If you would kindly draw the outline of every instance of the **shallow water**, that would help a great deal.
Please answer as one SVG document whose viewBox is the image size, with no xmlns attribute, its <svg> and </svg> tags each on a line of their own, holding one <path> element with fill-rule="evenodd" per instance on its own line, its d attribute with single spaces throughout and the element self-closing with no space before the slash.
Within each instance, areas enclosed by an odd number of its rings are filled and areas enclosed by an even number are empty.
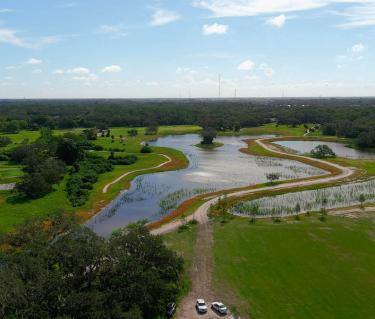
<svg viewBox="0 0 375 319">
<path fill-rule="evenodd" d="M 317 146 L 323 144 L 327 145 L 335 152 L 337 156 L 342 157 L 354 159 L 375 159 L 375 153 L 368 152 L 360 150 L 353 149 L 346 146 L 344 144 L 332 142 L 318 141 L 279 141 L 273 143 L 283 146 L 298 152 L 302 154 L 304 153 L 308 153 Z"/>
<path fill-rule="evenodd" d="M 291 193 L 270 197 L 265 197 L 255 200 L 242 202 L 234 206 L 232 212 L 237 215 L 248 216 L 258 215 L 261 216 L 270 216 L 274 215 L 281 216 L 286 216 L 295 214 L 300 212 L 313 211 L 318 211 L 323 208 L 329 209 L 336 208 L 347 207 L 360 204 L 359 198 L 362 194 L 366 202 L 373 202 L 375 199 L 375 178 L 369 181 L 353 183 L 335 187 Z"/>
<path fill-rule="evenodd" d="M 321 170 L 295 161 L 274 158 L 256 157 L 241 153 L 239 149 L 247 145 L 241 140 L 248 137 L 221 137 L 216 140 L 225 144 L 224 146 L 213 150 L 203 150 L 193 146 L 200 142 L 200 136 L 193 134 L 188 135 L 170 136 L 160 138 L 151 144 L 157 146 L 170 147 L 183 151 L 188 158 L 190 163 L 188 168 L 182 170 L 143 175 L 134 179 L 128 192 L 121 194 L 99 213 L 88 222 L 88 226 L 101 235 L 107 235 L 116 229 L 138 220 L 146 219 L 150 221 L 154 221 L 173 211 L 177 206 L 185 200 L 201 193 L 246 186 L 266 182 L 266 173 L 275 172 L 281 174 L 281 180 L 318 175 L 325 173 Z"/>
</svg>

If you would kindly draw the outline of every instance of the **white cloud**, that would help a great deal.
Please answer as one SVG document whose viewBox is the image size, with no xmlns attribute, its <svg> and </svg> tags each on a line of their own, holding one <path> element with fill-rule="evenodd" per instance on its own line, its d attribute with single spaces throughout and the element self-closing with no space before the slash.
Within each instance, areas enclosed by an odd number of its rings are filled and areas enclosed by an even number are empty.
<svg viewBox="0 0 375 319">
<path fill-rule="evenodd" d="M 6 43 L 11 44 L 16 46 L 25 47 L 25 44 L 23 40 L 16 35 L 16 31 L 11 29 L 0 29 L 0 43 Z"/>
<path fill-rule="evenodd" d="M 284 26 L 286 21 L 286 16 L 283 14 L 281 14 L 281 15 L 269 18 L 266 22 L 271 25 L 277 28 L 280 28 Z"/>
<path fill-rule="evenodd" d="M 253 0 L 199 0 L 194 2 L 194 6 L 206 9 L 212 12 L 215 17 L 224 17 L 247 16 L 253 16 L 263 14 L 278 13 L 308 10 L 319 8 L 328 5 L 330 2 L 335 0 L 279 0 L 275 1 Z M 347 1 L 345 0 L 337 0 L 338 1 Z"/>
<path fill-rule="evenodd" d="M 5 69 L 10 71 L 11 70 L 16 70 L 22 68 L 19 66 L 10 65 L 10 66 L 5 67 Z"/>
<path fill-rule="evenodd" d="M 82 81 L 87 82 L 96 81 L 98 78 L 99 77 L 95 74 L 86 74 L 88 75 L 80 76 L 76 76 L 71 79 L 77 81 Z"/>
<path fill-rule="evenodd" d="M 343 16 L 346 20 L 346 22 L 339 25 L 339 27 L 345 29 L 362 27 L 371 26 L 375 26 L 375 2 L 371 0 L 365 1 L 367 0 L 362 0 L 354 1 L 352 2 L 357 2 L 358 5 L 347 8 L 345 11 L 335 12 L 338 15 Z"/>
<path fill-rule="evenodd" d="M 208 35 L 219 34 L 217 35 L 225 34 L 227 33 L 229 28 L 228 25 L 218 24 L 219 23 L 215 23 L 210 25 L 206 24 L 203 26 L 202 31 L 204 35 Z"/>
<path fill-rule="evenodd" d="M 186 67 L 178 67 L 176 71 L 177 74 L 191 74 L 191 75 L 199 73 L 197 71 Z"/>
<path fill-rule="evenodd" d="M 4 28 L 0 28 L 0 43 L 5 43 L 24 48 L 35 49 L 43 47 L 43 46 L 60 42 L 62 39 L 68 36 L 48 36 L 32 38 L 23 38 L 19 36 L 16 30 Z"/>
<path fill-rule="evenodd" d="M 124 27 L 122 24 L 118 24 L 116 25 L 101 25 L 99 28 L 98 33 L 102 34 L 106 34 L 110 35 L 114 37 L 124 37 L 128 35 L 128 34 L 125 30 L 124 32 Z"/>
<path fill-rule="evenodd" d="M 175 12 L 163 9 L 156 9 L 153 15 L 152 14 L 152 19 L 150 23 L 151 26 L 160 26 L 165 25 L 178 20 L 181 19 L 181 16 Z"/>
<path fill-rule="evenodd" d="M 192 3 L 196 7 L 209 10 L 215 17 L 228 17 L 255 16 L 265 14 L 279 14 L 291 12 L 305 11 L 310 10 L 327 7 L 331 5 L 343 4 L 345 10 L 334 13 L 343 17 L 347 21 L 338 26 L 342 28 L 351 28 L 375 25 L 375 0 L 267 0 L 196 0 Z"/>
<path fill-rule="evenodd" d="M 30 58 L 26 63 L 32 65 L 39 65 L 43 63 L 43 61 L 39 59 L 34 58 Z"/>
<path fill-rule="evenodd" d="M 112 65 L 104 67 L 101 71 L 103 73 L 117 73 L 122 71 L 122 67 L 118 65 Z"/>
<path fill-rule="evenodd" d="M 356 53 L 356 54 L 359 53 L 363 52 L 366 48 L 362 43 L 360 43 L 353 45 L 351 48 L 351 52 Z"/>
<path fill-rule="evenodd" d="M 259 66 L 259 70 L 262 71 L 265 76 L 269 77 L 273 76 L 275 72 L 268 64 L 264 63 L 263 63 Z"/>
<path fill-rule="evenodd" d="M 0 14 L 3 13 L 10 13 L 15 11 L 12 9 L 7 8 L 3 8 L 1 9 L 0 10 Z"/>
<path fill-rule="evenodd" d="M 253 69 L 255 65 L 255 63 L 249 59 L 247 60 L 246 60 L 240 64 L 238 65 L 237 69 L 243 71 L 249 71 Z"/>
<path fill-rule="evenodd" d="M 65 73 L 66 72 L 62 69 L 58 69 L 56 70 L 52 73 L 59 75 L 61 75 Z"/>
<path fill-rule="evenodd" d="M 75 74 L 89 74 L 90 72 L 91 71 L 87 68 L 83 67 L 78 67 L 70 69 L 69 68 L 66 72 L 68 73 Z"/>
</svg>

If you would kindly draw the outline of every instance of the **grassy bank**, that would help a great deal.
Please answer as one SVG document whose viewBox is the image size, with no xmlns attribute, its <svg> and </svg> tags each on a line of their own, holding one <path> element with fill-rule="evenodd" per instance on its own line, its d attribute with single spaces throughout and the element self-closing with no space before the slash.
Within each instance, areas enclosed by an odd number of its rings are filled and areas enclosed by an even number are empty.
<svg viewBox="0 0 375 319">
<path fill-rule="evenodd" d="M 161 171 L 180 169 L 187 166 L 188 162 L 184 154 L 180 151 L 168 148 L 157 147 L 153 147 L 154 152 L 149 154 L 144 154 L 140 153 L 141 147 L 140 143 L 145 140 L 151 140 L 156 138 L 156 136 L 144 135 L 144 128 L 139 128 L 137 137 L 128 137 L 127 132 L 130 128 L 111 128 L 111 134 L 115 137 L 112 142 L 112 137 L 99 137 L 94 143 L 102 146 L 105 150 L 96 153 L 104 157 L 108 157 L 110 153 L 109 149 L 115 149 L 120 150 L 119 154 L 123 155 L 134 154 L 138 156 L 139 160 L 134 164 L 126 166 L 116 165 L 113 171 L 100 175 L 98 182 L 94 184 L 94 188 L 90 192 L 90 197 L 84 206 L 78 208 L 71 205 L 66 196 L 65 187 L 66 178 L 58 185 L 56 185 L 54 191 L 42 198 L 35 200 L 25 200 L 21 198 L 16 194 L 10 191 L 0 191 L 0 231 L 10 231 L 14 225 L 21 223 L 27 218 L 31 216 L 43 216 L 56 210 L 60 210 L 78 213 L 83 219 L 87 219 L 97 212 L 124 189 L 130 186 L 130 181 L 138 175 Z M 103 194 L 102 190 L 104 186 L 114 180 L 118 177 L 130 171 L 156 166 L 166 161 L 165 157 L 158 154 L 165 154 L 172 158 L 172 162 L 158 169 L 153 169 L 128 175 L 122 180 L 111 187 L 108 193 Z M 18 176 L 22 174 L 20 167 L 1 162 L 0 171 L 0 181 L 8 181 L 16 178 L 9 179 L 9 176 Z M 173 126 L 169 127 L 160 127 L 160 135 L 176 133 L 180 134 L 194 132 L 200 127 L 192 126 Z M 35 132 L 23 131 L 13 137 L 13 141 L 23 141 L 26 135 L 34 140 L 38 138 L 40 132 Z M 67 131 L 56 131 L 55 134 L 61 134 Z M 18 145 L 13 142 L 13 147 Z M 119 136 L 122 135 L 123 139 Z"/>
<path fill-rule="evenodd" d="M 168 247 L 175 251 L 176 253 L 184 259 L 184 270 L 181 282 L 182 287 L 181 292 L 180 298 L 187 294 L 190 288 L 191 284 L 190 273 L 193 255 L 194 242 L 195 242 L 197 234 L 197 225 L 190 225 L 187 229 L 168 234 L 163 236 L 164 241 Z"/>
<path fill-rule="evenodd" d="M 373 272 L 375 265 L 375 251 L 373 239 L 373 221 L 366 219 L 354 219 L 335 217 L 329 217 L 326 223 L 319 222 L 317 216 L 303 217 L 301 222 L 284 222 L 277 224 L 270 221 L 257 221 L 254 225 L 237 218 L 224 225 L 215 223 L 214 242 L 215 269 L 214 273 L 216 288 L 222 295 L 231 290 L 241 301 L 233 300 L 233 294 L 226 296 L 225 302 L 237 304 L 242 316 L 260 319 L 309 318 L 371 318 L 375 312 L 373 297 L 375 293 L 375 276 Z"/>
</svg>

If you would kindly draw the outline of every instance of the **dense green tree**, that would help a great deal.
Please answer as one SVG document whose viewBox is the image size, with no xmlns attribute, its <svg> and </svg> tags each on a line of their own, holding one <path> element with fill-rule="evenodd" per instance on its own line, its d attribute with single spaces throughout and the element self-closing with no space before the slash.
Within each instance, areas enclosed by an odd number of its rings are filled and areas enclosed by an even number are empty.
<svg viewBox="0 0 375 319">
<path fill-rule="evenodd" d="M 74 163 L 83 157 L 83 151 L 77 143 L 76 141 L 70 138 L 66 137 L 62 138 L 58 144 L 56 152 L 57 157 L 63 161 L 67 164 L 70 165 Z"/>
<path fill-rule="evenodd" d="M 323 144 L 324 145 L 319 145 L 313 149 L 310 153 L 312 157 L 318 158 L 322 159 L 323 158 L 335 157 L 336 155 L 331 148 L 327 145 Z"/>
<path fill-rule="evenodd" d="M 161 237 L 151 235 L 147 229 L 139 223 L 118 231 L 108 239 L 101 238 L 87 228 L 78 226 L 75 220 L 59 213 L 46 219 L 33 219 L 18 227 L 13 233 L 3 236 L 1 244 L 9 249 L 0 252 L 0 317 L 11 318 L 110 318 L 153 319 L 164 314 L 166 303 L 175 300 L 179 290 L 179 280 L 183 265 L 182 259 L 164 245 Z"/>
<path fill-rule="evenodd" d="M 202 139 L 201 144 L 207 144 L 205 145 L 213 144 L 213 140 L 216 138 L 217 134 L 217 130 L 211 127 L 207 127 L 203 129 L 201 133 Z"/>
<path fill-rule="evenodd" d="M 0 147 L 3 147 L 8 145 L 12 143 L 12 141 L 9 137 L 3 136 L 1 136 L 0 139 Z"/>
</svg>

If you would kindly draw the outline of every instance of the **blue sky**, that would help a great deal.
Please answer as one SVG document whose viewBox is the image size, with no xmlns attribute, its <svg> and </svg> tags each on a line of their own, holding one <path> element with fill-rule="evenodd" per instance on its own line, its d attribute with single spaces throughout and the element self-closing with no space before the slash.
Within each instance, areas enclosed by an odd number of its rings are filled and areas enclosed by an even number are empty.
<svg viewBox="0 0 375 319">
<path fill-rule="evenodd" d="M 0 0 L 0 98 L 130 98 L 173 97 L 218 97 L 218 75 L 221 74 L 222 97 L 230 97 L 301 96 L 375 96 L 375 57 L 373 53 L 375 41 L 375 0 L 143 0 Z"/>
</svg>

